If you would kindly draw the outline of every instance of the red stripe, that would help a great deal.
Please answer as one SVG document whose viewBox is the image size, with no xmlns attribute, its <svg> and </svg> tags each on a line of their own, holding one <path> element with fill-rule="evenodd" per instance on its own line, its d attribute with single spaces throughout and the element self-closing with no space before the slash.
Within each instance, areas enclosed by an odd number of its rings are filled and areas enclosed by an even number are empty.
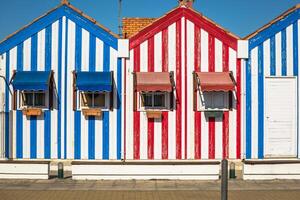
<svg viewBox="0 0 300 200">
<path fill-rule="evenodd" d="M 134 159 L 140 159 L 140 114 L 138 111 L 134 111 L 134 134 L 133 132 L 134 140 Z M 139 72 L 140 70 L 140 46 L 137 46 L 134 50 L 134 70 L 135 72 Z"/>
<path fill-rule="evenodd" d="M 162 117 L 162 159 L 168 159 L 168 112 L 163 112 Z M 162 70 L 163 72 L 167 72 L 168 70 L 168 29 L 164 29 L 162 32 Z"/>
<path fill-rule="evenodd" d="M 195 124 L 194 122 L 195 128 L 195 159 L 201 159 L 201 112 L 197 112 L 196 110 L 195 115 Z M 200 28 L 197 26 L 195 26 L 194 39 L 195 37 L 194 48 L 194 70 L 196 71 L 200 71 L 201 50 L 200 46 L 201 42 Z M 198 102 L 197 103 L 198 105 Z"/>
<path fill-rule="evenodd" d="M 181 86 L 182 88 L 181 75 L 181 34 L 181 20 L 180 20 L 176 22 L 176 158 L 178 159 L 182 159 L 181 140 L 182 127 L 181 122 L 181 118 L 182 110 L 181 106 L 182 100 L 182 91 Z"/>
<path fill-rule="evenodd" d="M 154 120 L 155 119 L 152 118 L 148 119 L 148 159 L 154 159 Z M 150 37 L 148 41 L 148 72 L 154 72 L 154 37 Z"/>
<path fill-rule="evenodd" d="M 209 159 L 214 159 L 215 157 L 215 118 L 213 117 L 209 117 Z M 214 72 L 215 70 L 215 38 L 211 35 L 209 35 L 209 46 L 208 44 L 209 52 L 209 72 Z"/>
<path fill-rule="evenodd" d="M 241 61 L 239 58 L 237 61 L 237 73 L 236 77 L 237 85 L 237 89 L 236 93 L 237 99 L 237 127 L 236 134 L 237 132 L 236 139 L 236 158 L 239 159 L 241 158 L 241 100 L 240 102 L 241 94 Z"/>
<path fill-rule="evenodd" d="M 185 124 L 184 122 L 185 126 L 185 159 L 187 159 L 187 69 L 186 71 L 187 67 L 187 21 L 185 18 L 185 22 L 184 25 L 185 23 L 184 32 L 185 30 L 184 38 L 185 38 L 184 42 L 185 46 L 184 48 L 185 48 L 184 52 L 185 62 L 184 66 L 185 68 L 185 95 L 184 93 L 185 97 Z"/>
<path fill-rule="evenodd" d="M 213 117 L 209 117 L 209 159 L 215 159 L 215 118 Z"/>
<path fill-rule="evenodd" d="M 223 146 L 222 150 L 223 154 L 223 158 L 228 158 L 229 146 L 229 113 L 227 110 L 225 113 L 224 111 L 222 123 L 223 131 L 222 129 L 223 135 L 222 134 L 223 141 Z M 229 71 L 229 50 L 228 45 L 227 45 L 223 43 L 223 71 L 225 72 Z"/>
</svg>

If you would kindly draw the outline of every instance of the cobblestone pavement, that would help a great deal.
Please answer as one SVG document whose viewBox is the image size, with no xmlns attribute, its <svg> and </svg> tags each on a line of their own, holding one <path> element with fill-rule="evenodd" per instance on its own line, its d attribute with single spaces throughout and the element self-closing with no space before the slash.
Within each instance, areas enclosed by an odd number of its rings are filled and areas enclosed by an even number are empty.
<svg viewBox="0 0 300 200">
<path fill-rule="evenodd" d="M 145 181 L 77 181 L 69 179 L 64 180 L 54 179 L 48 180 L 0 180 L 0 200 L 33 200 L 37 199 L 48 200 L 90 199 L 111 200 L 192 200 L 200 200 L 205 199 L 214 200 L 220 199 L 220 181 L 161 181 L 157 180 Z M 300 181 L 292 180 L 276 181 L 245 181 L 235 180 L 229 182 L 229 200 L 285 200 L 300 200 Z"/>
</svg>

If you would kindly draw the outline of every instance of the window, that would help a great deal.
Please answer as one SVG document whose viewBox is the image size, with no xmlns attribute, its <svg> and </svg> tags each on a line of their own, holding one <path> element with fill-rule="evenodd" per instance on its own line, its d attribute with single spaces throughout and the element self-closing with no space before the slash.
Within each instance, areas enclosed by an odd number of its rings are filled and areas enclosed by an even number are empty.
<svg viewBox="0 0 300 200">
<path fill-rule="evenodd" d="M 200 106 L 201 110 L 228 110 L 230 105 L 229 103 L 230 97 L 230 92 L 203 92 L 202 96 L 200 93 L 200 100 L 201 104 Z"/>
<path fill-rule="evenodd" d="M 42 91 L 24 91 L 21 93 L 22 101 L 22 106 L 27 107 L 46 107 L 46 93 Z"/>
<path fill-rule="evenodd" d="M 102 108 L 106 107 L 106 93 L 96 92 L 82 92 L 81 95 L 81 103 L 82 107 L 95 108 Z"/>
<path fill-rule="evenodd" d="M 141 96 L 142 102 L 142 106 L 146 108 L 144 109 L 166 109 L 166 99 L 167 93 L 149 92 L 145 93 L 142 93 Z"/>
</svg>

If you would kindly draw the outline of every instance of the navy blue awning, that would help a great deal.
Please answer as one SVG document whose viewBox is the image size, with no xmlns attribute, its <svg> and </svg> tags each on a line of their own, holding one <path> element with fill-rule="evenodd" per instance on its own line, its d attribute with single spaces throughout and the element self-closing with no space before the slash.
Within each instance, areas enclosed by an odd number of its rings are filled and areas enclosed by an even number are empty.
<svg viewBox="0 0 300 200">
<path fill-rule="evenodd" d="M 35 90 L 33 91 L 41 90 L 45 91 L 46 90 L 49 88 L 50 77 L 51 75 L 51 71 L 18 71 L 13 78 L 12 83 L 14 90 Z"/>
<path fill-rule="evenodd" d="M 76 83 L 76 89 L 80 90 L 81 91 L 100 91 L 98 92 L 104 91 L 111 92 L 112 90 L 112 76 L 111 72 L 77 72 Z"/>
</svg>

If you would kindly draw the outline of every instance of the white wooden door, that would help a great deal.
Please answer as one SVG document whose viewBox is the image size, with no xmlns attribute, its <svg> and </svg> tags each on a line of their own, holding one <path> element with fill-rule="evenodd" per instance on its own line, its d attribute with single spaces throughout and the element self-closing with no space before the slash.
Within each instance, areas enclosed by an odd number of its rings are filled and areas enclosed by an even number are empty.
<svg viewBox="0 0 300 200">
<path fill-rule="evenodd" d="M 265 123 L 264 146 L 264 151 L 265 157 L 297 157 L 297 81 L 296 77 L 267 77 L 265 83 Z"/>
</svg>

